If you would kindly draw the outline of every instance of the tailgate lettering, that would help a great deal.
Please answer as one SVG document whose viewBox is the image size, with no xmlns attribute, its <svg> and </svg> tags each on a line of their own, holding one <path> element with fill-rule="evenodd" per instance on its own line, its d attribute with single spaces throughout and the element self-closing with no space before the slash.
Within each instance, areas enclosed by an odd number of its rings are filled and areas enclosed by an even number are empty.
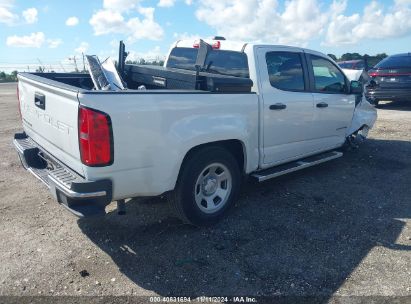
<svg viewBox="0 0 411 304">
<path fill-rule="evenodd" d="M 22 105 L 24 112 L 37 119 L 43 122 L 60 131 L 69 135 L 72 132 L 73 128 L 65 123 L 62 122 L 56 119 L 50 115 L 33 107 L 32 107 L 28 104 L 24 102 Z M 27 122 L 31 125 L 33 125 L 26 120 L 25 121 Z"/>
</svg>

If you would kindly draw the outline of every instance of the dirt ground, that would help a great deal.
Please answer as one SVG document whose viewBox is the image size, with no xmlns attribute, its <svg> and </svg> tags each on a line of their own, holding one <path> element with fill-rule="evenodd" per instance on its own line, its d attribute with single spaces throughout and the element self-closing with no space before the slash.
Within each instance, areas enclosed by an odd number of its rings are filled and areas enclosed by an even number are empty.
<svg viewBox="0 0 411 304">
<path fill-rule="evenodd" d="M 224 220 L 211 228 L 195 228 L 182 224 L 173 215 L 165 200 L 160 198 L 135 199 L 127 204 L 128 212 L 126 216 L 118 216 L 112 205 L 106 217 L 79 220 L 56 203 L 42 184 L 22 168 L 12 144 L 12 135 L 22 127 L 18 116 L 15 85 L 0 84 L 0 295 L 104 295 L 215 296 L 302 295 L 321 296 L 330 301 L 337 296 L 411 296 L 411 104 L 384 103 L 378 111 L 379 118 L 367 141 L 356 151 L 348 152 L 340 159 L 296 173 L 259 184 L 249 182 L 244 185 L 240 199 Z"/>
</svg>

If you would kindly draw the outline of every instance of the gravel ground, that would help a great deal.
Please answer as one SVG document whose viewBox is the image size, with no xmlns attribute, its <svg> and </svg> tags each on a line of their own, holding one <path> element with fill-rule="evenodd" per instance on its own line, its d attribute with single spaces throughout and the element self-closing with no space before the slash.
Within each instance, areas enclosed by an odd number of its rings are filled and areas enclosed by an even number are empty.
<svg viewBox="0 0 411 304">
<path fill-rule="evenodd" d="M 0 183 L 0 295 L 129 295 L 196 296 L 208 295 L 247 296 L 269 295 L 322 296 L 332 302 L 333 296 L 411 296 L 411 105 L 392 103 L 383 104 L 378 111 L 379 118 L 367 141 L 356 151 L 348 152 L 340 159 L 260 184 L 248 182 L 243 187 L 240 199 L 224 220 L 210 228 L 194 228 L 180 223 L 173 215 L 164 199 L 158 198 L 135 199 L 129 202 L 127 216 L 118 216 L 111 204 L 107 217 L 79 220 L 57 204 L 42 184 L 21 167 L 12 145 L 12 135 L 21 129 L 15 94 L 15 85 L 0 86 L 0 152 L 1 158 Z"/>
</svg>

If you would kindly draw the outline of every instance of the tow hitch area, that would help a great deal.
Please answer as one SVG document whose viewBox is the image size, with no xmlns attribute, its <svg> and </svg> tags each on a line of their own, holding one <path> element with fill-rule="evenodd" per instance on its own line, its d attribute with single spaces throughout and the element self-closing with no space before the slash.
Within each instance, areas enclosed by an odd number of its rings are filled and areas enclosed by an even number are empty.
<svg viewBox="0 0 411 304">
<path fill-rule="evenodd" d="M 112 181 L 106 179 L 95 181 L 90 181 L 85 179 L 65 166 L 43 150 L 29 137 L 24 133 L 17 133 L 14 137 L 14 145 L 19 155 L 21 161 L 24 167 L 46 185 L 55 199 L 64 207 L 76 215 L 80 217 L 105 214 L 105 207 L 111 202 L 112 194 Z"/>
</svg>

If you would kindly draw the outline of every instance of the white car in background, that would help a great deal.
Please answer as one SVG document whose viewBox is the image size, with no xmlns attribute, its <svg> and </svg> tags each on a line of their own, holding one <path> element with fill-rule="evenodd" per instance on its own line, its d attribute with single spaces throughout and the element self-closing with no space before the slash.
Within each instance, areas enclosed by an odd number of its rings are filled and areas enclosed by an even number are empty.
<svg viewBox="0 0 411 304">
<path fill-rule="evenodd" d="M 367 82 L 369 77 L 367 72 L 367 68 L 365 63 L 364 60 L 351 60 L 349 61 L 341 61 L 336 63 L 342 68 L 342 69 L 350 81 L 359 81 L 363 83 L 364 84 Z"/>
</svg>

